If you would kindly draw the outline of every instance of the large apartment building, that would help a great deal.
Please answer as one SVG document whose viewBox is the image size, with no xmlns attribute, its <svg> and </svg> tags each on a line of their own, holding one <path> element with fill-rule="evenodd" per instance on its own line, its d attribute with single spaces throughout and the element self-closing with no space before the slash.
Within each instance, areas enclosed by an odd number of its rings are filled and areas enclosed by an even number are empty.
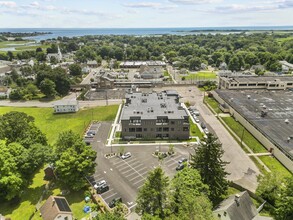
<svg viewBox="0 0 293 220">
<path fill-rule="evenodd" d="M 121 117 L 121 123 L 122 127 L 121 134 L 123 139 L 131 140 L 136 139 L 176 139 L 185 140 L 189 138 L 189 117 L 185 109 L 181 105 L 179 101 L 179 94 L 175 91 L 165 91 L 158 93 L 130 93 L 126 94 L 126 102 L 122 110 Z"/>
</svg>

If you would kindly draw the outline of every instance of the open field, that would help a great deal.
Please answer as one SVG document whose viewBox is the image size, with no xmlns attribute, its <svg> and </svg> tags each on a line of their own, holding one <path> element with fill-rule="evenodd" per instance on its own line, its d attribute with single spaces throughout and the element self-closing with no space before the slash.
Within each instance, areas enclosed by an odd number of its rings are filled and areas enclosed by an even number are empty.
<svg viewBox="0 0 293 220">
<path fill-rule="evenodd" d="M 0 115 L 12 111 L 18 111 L 27 113 L 35 118 L 35 123 L 47 136 L 49 144 L 54 144 L 60 132 L 71 129 L 71 130 L 82 135 L 85 128 L 90 122 L 91 120 L 102 121 L 113 121 L 119 106 L 102 106 L 104 107 L 99 107 L 82 110 L 77 113 L 69 114 L 65 114 L 53 115 L 53 109 L 49 108 L 27 108 L 5 107 L 0 107 Z M 43 180 L 44 174 L 42 167 L 35 175 L 32 180 L 32 182 L 28 188 L 24 190 L 20 197 L 20 201 L 0 203 L 0 213 L 13 219 L 30 219 L 35 210 L 35 206 L 41 196 L 47 182 Z M 84 199 L 84 191 L 72 192 L 66 196 L 72 210 L 76 218 L 80 219 L 85 216 L 82 210 L 85 204 Z M 60 195 L 61 191 L 59 187 L 57 186 L 43 197 L 42 203 L 47 199 L 49 195 Z M 38 220 L 39 218 L 37 213 L 32 219 Z"/>
<path fill-rule="evenodd" d="M 189 73 L 189 75 L 185 76 L 184 76 L 186 80 L 190 80 L 192 79 L 196 80 L 211 79 L 216 79 L 217 77 L 216 73 L 215 72 L 205 71 L 199 71 L 201 72 L 193 73 Z"/>
<path fill-rule="evenodd" d="M 23 112 L 34 117 L 36 126 L 40 128 L 46 135 L 48 139 L 49 144 L 53 144 L 57 139 L 60 132 L 68 130 L 73 130 L 73 131 L 82 135 L 85 128 L 87 127 L 91 120 L 102 121 L 110 121 L 114 120 L 116 113 L 118 109 L 118 106 L 115 105 L 111 106 L 105 106 L 81 110 L 79 112 L 70 114 L 53 114 L 53 109 L 49 108 L 28 108 L 6 107 L 0 107 L 0 115 L 12 111 L 18 111 Z"/>
<path fill-rule="evenodd" d="M 2 49 L 6 49 L 11 48 L 13 53 L 14 54 L 18 54 L 16 53 L 24 51 L 29 50 L 35 50 L 40 47 L 41 48 L 44 50 L 51 46 L 49 45 L 34 45 L 36 44 L 27 45 L 27 43 L 35 43 L 32 41 L 4 41 L 0 42 L 0 54 L 1 53 L 7 53 L 7 51 L 5 50 L 1 50 Z"/>
<path fill-rule="evenodd" d="M 214 111 L 219 114 L 219 113 L 223 113 L 222 112 L 219 107 L 219 103 L 213 98 L 206 96 L 205 95 L 204 100 L 205 102 L 209 104 Z"/>
</svg>

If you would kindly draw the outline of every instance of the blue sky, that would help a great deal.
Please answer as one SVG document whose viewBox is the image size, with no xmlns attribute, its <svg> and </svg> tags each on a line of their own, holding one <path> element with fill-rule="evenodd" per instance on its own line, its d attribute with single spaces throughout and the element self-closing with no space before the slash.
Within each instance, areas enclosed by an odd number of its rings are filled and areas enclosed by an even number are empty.
<svg viewBox="0 0 293 220">
<path fill-rule="evenodd" d="M 0 0 L 0 28 L 23 28 L 27 27 L 40 28 L 72 28 L 77 27 L 84 28 L 147 27 L 207 27 L 230 26 L 264 26 L 293 25 L 293 0 L 188 0 L 41 0 L 37 1 L 27 0 Z"/>
</svg>

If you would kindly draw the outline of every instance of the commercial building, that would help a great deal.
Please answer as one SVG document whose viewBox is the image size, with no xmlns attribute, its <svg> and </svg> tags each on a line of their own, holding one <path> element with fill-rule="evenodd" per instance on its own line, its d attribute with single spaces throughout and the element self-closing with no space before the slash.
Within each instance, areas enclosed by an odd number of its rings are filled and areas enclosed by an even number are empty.
<svg viewBox="0 0 293 220">
<path fill-rule="evenodd" d="M 140 66 L 140 71 L 139 69 L 140 77 L 143 79 L 155 79 L 162 78 L 163 76 L 163 71 L 161 66 L 157 66 L 143 65 L 144 66 Z"/>
<path fill-rule="evenodd" d="M 126 94 L 126 102 L 122 110 L 121 117 L 121 123 L 122 127 L 121 134 L 123 139 L 176 139 L 185 140 L 189 138 L 189 117 L 185 109 L 181 105 L 179 101 L 179 94 L 175 91 L 165 91 L 158 93 L 130 93 Z"/>
<path fill-rule="evenodd" d="M 124 61 L 126 62 L 121 62 L 120 64 L 120 68 L 140 68 L 140 66 L 158 66 L 165 67 L 166 65 L 166 63 L 162 61 Z"/>
<path fill-rule="evenodd" d="M 77 100 L 60 100 L 55 102 L 53 107 L 54 109 L 54 113 L 73 113 L 78 111 L 79 109 L 79 105 Z"/>
<path fill-rule="evenodd" d="M 253 89 L 251 90 L 217 90 L 212 93 L 214 97 L 221 105 L 225 107 L 231 115 L 238 121 L 261 143 L 286 167 L 293 172 L 293 95 L 293 91 L 289 90 L 257 90 Z"/>
<path fill-rule="evenodd" d="M 279 90 L 283 90 L 289 88 L 293 88 L 293 77 L 285 76 L 240 76 L 238 77 L 220 77 L 219 80 L 219 88 L 222 89 L 236 89 L 240 90 L 247 89 L 258 89 Z"/>
</svg>

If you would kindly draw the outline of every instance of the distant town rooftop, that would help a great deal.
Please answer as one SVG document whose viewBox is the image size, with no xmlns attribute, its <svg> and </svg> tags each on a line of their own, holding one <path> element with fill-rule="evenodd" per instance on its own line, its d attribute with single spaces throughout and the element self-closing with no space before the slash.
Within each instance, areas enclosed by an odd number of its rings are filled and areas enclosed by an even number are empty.
<svg viewBox="0 0 293 220">
<path fill-rule="evenodd" d="M 234 90 L 217 90 L 217 92 L 222 99 L 239 113 L 273 143 L 284 151 L 289 157 L 293 158 L 293 95 L 293 91 L 287 90 L 244 90 L 240 91 Z M 261 111 L 265 109 L 267 111 L 267 115 L 265 117 L 261 117 Z"/>
<path fill-rule="evenodd" d="M 165 66 L 166 64 L 165 62 L 161 61 L 125 61 L 120 63 L 120 67 L 138 67 L 146 65 L 151 66 Z"/>
<path fill-rule="evenodd" d="M 289 76 L 239 76 L 237 77 L 229 77 L 230 82 L 231 81 L 240 82 L 238 83 L 247 82 L 271 82 L 282 81 L 284 82 L 293 81 L 293 77 Z"/>
<path fill-rule="evenodd" d="M 166 116 L 170 119 L 182 119 L 188 116 L 185 110 L 178 101 L 179 97 L 177 91 L 166 91 L 159 93 L 130 93 L 126 94 L 126 103 L 122 111 L 121 120 L 127 120 L 131 117 L 139 117 L 142 119 L 157 119 L 157 117 L 162 117 Z"/>
</svg>

